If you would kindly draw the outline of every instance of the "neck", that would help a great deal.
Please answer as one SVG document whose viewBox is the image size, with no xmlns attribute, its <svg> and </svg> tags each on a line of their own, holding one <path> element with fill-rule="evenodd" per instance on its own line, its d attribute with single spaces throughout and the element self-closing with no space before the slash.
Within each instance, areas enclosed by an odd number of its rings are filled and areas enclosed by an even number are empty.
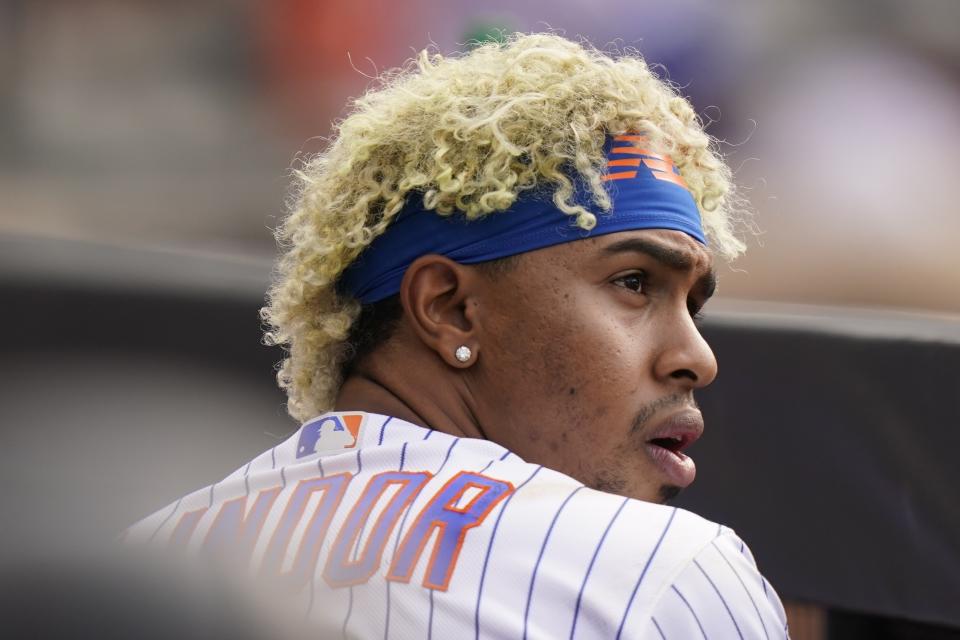
<svg viewBox="0 0 960 640">
<path fill-rule="evenodd" d="M 391 416 L 407 422 L 460 437 L 486 438 L 469 401 L 462 375 L 451 371 L 446 364 L 433 358 L 428 362 L 414 364 L 413 359 L 403 358 L 404 366 L 396 366 L 388 359 L 373 354 L 353 370 L 341 386 L 334 407 L 334 411 L 363 411 Z M 410 371 L 416 371 L 417 375 L 411 376 Z"/>
</svg>

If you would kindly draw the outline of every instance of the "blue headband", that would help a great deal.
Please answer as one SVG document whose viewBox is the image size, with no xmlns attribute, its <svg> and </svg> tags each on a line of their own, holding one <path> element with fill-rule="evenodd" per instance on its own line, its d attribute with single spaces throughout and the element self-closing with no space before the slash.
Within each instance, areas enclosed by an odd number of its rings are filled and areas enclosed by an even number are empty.
<svg viewBox="0 0 960 640">
<path fill-rule="evenodd" d="M 522 194 L 509 209 L 471 221 L 458 214 L 443 216 L 423 208 L 421 197 L 412 198 L 389 226 L 342 274 L 338 283 L 340 290 L 369 305 L 398 293 L 405 270 L 419 256 L 439 253 L 461 264 L 476 264 L 580 239 L 623 231 L 643 229 L 670 229 L 684 232 L 706 246 L 697 206 L 679 172 L 669 159 L 648 149 L 646 137 L 638 135 L 616 135 L 607 141 L 608 172 L 604 177 L 612 203 L 610 212 L 596 211 L 597 225 L 590 231 L 575 227 L 575 217 L 558 210 L 549 197 L 534 193 Z M 591 202 L 588 197 L 579 202 Z"/>
</svg>

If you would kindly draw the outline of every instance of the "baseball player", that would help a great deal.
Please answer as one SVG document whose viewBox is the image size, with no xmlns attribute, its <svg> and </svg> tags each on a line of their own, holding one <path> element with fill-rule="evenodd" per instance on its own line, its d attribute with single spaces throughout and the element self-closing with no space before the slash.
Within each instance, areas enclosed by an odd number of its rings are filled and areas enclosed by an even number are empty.
<svg viewBox="0 0 960 640">
<path fill-rule="evenodd" d="M 732 232 L 738 219 L 728 168 L 714 152 L 689 104 L 652 75 L 641 58 L 612 56 L 554 35 L 536 34 L 480 47 L 458 58 L 425 55 L 356 102 L 327 149 L 299 171 L 298 203 L 278 233 L 284 252 L 264 315 L 271 340 L 289 349 L 279 374 L 291 414 L 304 424 L 295 434 L 221 481 L 177 501 L 129 529 L 128 541 L 157 544 L 205 557 L 227 557 L 258 580 L 272 582 L 321 634 L 365 638 L 785 638 L 784 608 L 734 531 L 663 503 L 694 480 L 695 465 L 685 451 L 704 431 L 693 393 L 716 377 L 716 362 L 694 321 L 715 288 L 714 259 L 733 259 L 744 247 Z"/>
</svg>

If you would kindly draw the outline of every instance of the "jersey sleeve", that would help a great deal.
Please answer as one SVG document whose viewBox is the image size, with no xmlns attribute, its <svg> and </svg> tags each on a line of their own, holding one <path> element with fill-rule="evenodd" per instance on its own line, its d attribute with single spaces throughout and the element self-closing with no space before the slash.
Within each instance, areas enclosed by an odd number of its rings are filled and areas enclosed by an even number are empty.
<svg viewBox="0 0 960 640">
<path fill-rule="evenodd" d="M 759 572 L 748 548 L 731 530 L 724 528 L 723 532 L 701 550 L 681 571 L 668 587 L 663 590 L 653 608 L 642 638 L 705 638 L 780 639 L 789 637 L 784 609 L 775 591 Z"/>
</svg>

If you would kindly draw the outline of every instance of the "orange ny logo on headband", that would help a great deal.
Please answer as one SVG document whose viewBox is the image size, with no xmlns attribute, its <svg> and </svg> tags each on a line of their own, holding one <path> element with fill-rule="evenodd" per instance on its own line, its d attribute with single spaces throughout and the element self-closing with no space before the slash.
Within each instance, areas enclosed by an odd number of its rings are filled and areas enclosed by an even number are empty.
<svg viewBox="0 0 960 640">
<path fill-rule="evenodd" d="M 611 158 L 608 162 L 608 169 L 612 171 L 603 177 L 603 181 L 630 179 L 637 177 L 637 170 L 620 170 L 621 167 L 638 167 L 642 165 L 648 168 L 654 178 L 676 184 L 685 189 L 689 189 L 672 160 L 665 156 L 654 152 L 646 146 L 650 143 L 644 135 L 618 135 L 613 137 L 614 145 L 610 152 Z M 614 158 L 615 155 L 640 156 L 636 157 Z"/>
</svg>

